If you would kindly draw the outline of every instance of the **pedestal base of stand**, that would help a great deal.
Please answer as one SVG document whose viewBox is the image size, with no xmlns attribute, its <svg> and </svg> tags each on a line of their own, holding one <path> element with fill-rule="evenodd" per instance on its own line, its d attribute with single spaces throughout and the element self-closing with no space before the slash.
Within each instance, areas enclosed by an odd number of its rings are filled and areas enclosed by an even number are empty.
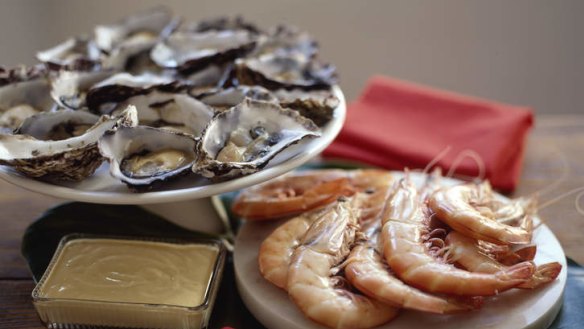
<svg viewBox="0 0 584 329">
<path fill-rule="evenodd" d="M 213 234 L 219 234 L 225 232 L 225 227 L 221 219 L 217 214 L 211 198 L 202 198 L 187 201 L 142 205 L 143 208 L 160 216 L 186 229 Z"/>
</svg>

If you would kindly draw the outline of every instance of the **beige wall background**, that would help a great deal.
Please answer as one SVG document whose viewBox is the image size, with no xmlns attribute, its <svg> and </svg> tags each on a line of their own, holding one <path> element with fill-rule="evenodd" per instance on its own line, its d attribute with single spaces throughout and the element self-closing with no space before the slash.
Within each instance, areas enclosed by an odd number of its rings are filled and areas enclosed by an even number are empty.
<svg viewBox="0 0 584 329">
<path fill-rule="evenodd" d="M 281 22 L 296 25 L 314 34 L 322 46 L 322 58 L 335 64 L 340 72 L 342 87 L 349 99 L 356 98 L 369 76 L 382 74 L 470 95 L 516 104 L 532 106 L 537 113 L 584 113 L 584 18 L 584 1 L 576 0 L 553 1 L 543 0 L 497 0 L 479 1 L 451 0 L 433 1 L 411 0 L 389 1 L 293 1 L 289 0 L 203 1 L 57 0 L 0 0 L 0 65 L 33 64 L 35 51 L 50 47 L 75 34 L 89 33 L 95 24 L 113 22 L 136 10 L 164 3 L 186 19 L 193 20 L 227 14 L 241 14 L 262 26 L 267 27 Z"/>
</svg>

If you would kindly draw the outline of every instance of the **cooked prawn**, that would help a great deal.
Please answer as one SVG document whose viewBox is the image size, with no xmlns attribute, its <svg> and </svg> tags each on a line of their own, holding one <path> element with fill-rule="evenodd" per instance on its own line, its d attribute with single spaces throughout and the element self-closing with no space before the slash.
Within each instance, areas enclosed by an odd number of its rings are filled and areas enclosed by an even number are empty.
<svg viewBox="0 0 584 329">
<path fill-rule="evenodd" d="M 346 262 L 345 274 L 350 283 L 365 294 L 380 301 L 399 307 L 440 314 L 458 312 L 470 310 L 476 307 L 478 303 L 464 303 L 459 300 L 448 299 L 426 293 L 404 283 L 393 275 L 382 257 L 379 242 L 379 233 L 381 229 L 381 219 L 380 216 L 371 221 L 363 231 L 367 239 L 358 242 L 351 252 Z M 433 174 L 424 189 L 423 195 L 430 193 L 433 180 L 437 174 Z M 389 198 L 397 186 L 387 188 L 384 199 Z M 380 209 L 386 200 L 382 200 Z"/>
<path fill-rule="evenodd" d="M 454 231 L 449 233 L 445 240 L 447 246 L 449 258 L 456 262 L 465 268 L 472 272 L 489 273 L 496 273 L 502 271 L 507 271 L 511 268 L 481 253 L 476 240 Z M 556 279 L 562 268 L 561 264 L 555 262 L 544 264 L 536 267 L 533 275 L 529 280 L 517 286 L 517 288 L 533 289 Z M 531 260 L 513 265 L 511 267 L 530 266 L 535 266 Z"/>
<path fill-rule="evenodd" d="M 312 223 L 326 211 L 322 209 L 317 209 L 302 214 L 298 216 L 288 220 L 277 228 L 262 242 L 258 255 L 258 262 L 261 275 L 267 280 L 282 289 L 286 289 L 289 262 L 293 252 L 300 243 L 301 240 Z"/>
<path fill-rule="evenodd" d="M 453 229 L 473 238 L 499 244 L 526 244 L 530 242 L 532 236 L 531 209 L 523 209 L 519 226 L 507 225 L 496 220 L 495 212 L 489 205 L 493 198 L 492 190 L 488 181 L 479 184 L 471 183 L 442 188 L 434 193 L 429 200 L 429 206 L 438 219 L 442 220 Z"/>
<path fill-rule="evenodd" d="M 326 214 L 318 218 L 309 229 L 303 239 L 300 246 L 295 250 L 289 268 L 287 289 L 290 297 L 306 316 L 314 321 L 332 328 L 371 328 L 387 322 L 397 315 L 397 309 L 347 289 L 345 280 L 340 276 L 335 275 L 340 271 L 338 266 L 348 254 L 350 246 L 354 241 L 357 228 L 357 217 L 348 200 L 340 200 L 332 207 L 327 210 Z"/>
<path fill-rule="evenodd" d="M 416 189 L 408 175 L 400 181 L 400 186 L 386 204 L 382 218 L 383 224 L 381 235 L 384 249 L 384 256 L 389 266 L 400 279 L 412 286 L 431 292 L 470 296 L 484 296 L 493 295 L 516 286 L 528 280 L 533 275 L 533 266 L 520 266 L 492 274 L 474 273 L 459 269 L 432 256 L 425 245 L 422 237 L 428 234 L 429 230 L 428 224 L 429 218 L 425 216 L 418 197 Z"/>
<path fill-rule="evenodd" d="M 477 246 L 481 253 L 485 254 L 491 257 L 501 264 L 509 266 L 514 265 L 523 261 L 529 261 L 534 259 L 537 251 L 537 246 L 531 245 L 523 246 L 517 249 L 513 249 L 510 245 L 499 245 L 484 241 L 480 240 L 477 240 Z"/>
<path fill-rule="evenodd" d="M 365 169 L 349 171 L 332 169 L 305 171 L 291 174 L 248 188 L 238 195 L 232 207 L 233 212 L 240 217 L 252 220 L 264 220 L 296 215 L 306 211 L 324 206 L 331 203 L 341 196 L 351 196 L 357 191 L 375 191 L 379 186 L 380 182 L 384 182 L 386 178 L 391 177 L 391 173 L 383 170 L 373 169 Z"/>
<path fill-rule="evenodd" d="M 288 266 L 293 252 L 312 223 L 325 212 L 322 208 L 303 213 L 287 221 L 276 229 L 263 241 L 258 254 L 258 261 L 260 272 L 264 278 L 282 289 L 286 289 Z M 377 215 L 381 211 L 386 191 L 393 181 L 393 176 L 388 172 L 376 170 L 358 170 L 346 176 L 351 179 L 351 185 L 364 191 L 358 193 L 351 201 L 355 209 L 359 209 L 359 222 L 365 222 Z M 337 172 L 324 170 L 325 175 L 337 176 Z"/>
<path fill-rule="evenodd" d="M 262 220 L 295 215 L 331 203 L 341 196 L 347 196 L 354 193 L 349 186 L 349 180 L 343 170 L 324 170 L 322 171 L 308 171 L 282 177 L 248 188 L 238 195 L 231 210 L 238 216 L 251 220 Z"/>
</svg>

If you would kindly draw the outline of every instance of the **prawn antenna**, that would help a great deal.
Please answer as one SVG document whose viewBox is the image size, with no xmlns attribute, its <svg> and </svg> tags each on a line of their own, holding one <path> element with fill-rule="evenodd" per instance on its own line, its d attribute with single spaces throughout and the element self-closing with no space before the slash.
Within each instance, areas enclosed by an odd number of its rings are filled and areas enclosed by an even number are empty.
<svg viewBox="0 0 584 329">
<path fill-rule="evenodd" d="M 464 159 L 468 158 L 474 161 L 477 165 L 478 173 L 475 179 L 481 181 L 485 179 L 486 173 L 485 163 L 479 153 L 473 150 L 469 149 L 464 149 L 466 150 L 461 151 L 454 160 L 452 165 L 446 175 L 448 177 L 452 177 Z"/>
<path fill-rule="evenodd" d="M 582 187 L 575 188 L 559 195 L 541 204 L 538 209 L 539 210 L 543 209 L 559 201 L 564 198 L 577 193 L 575 200 L 575 207 L 577 211 L 580 215 L 584 216 L 584 208 L 580 205 L 580 201 L 584 195 L 584 186 L 580 186 Z M 539 223 L 533 228 L 536 229 L 542 225 L 546 220 L 541 219 Z"/>
<path fill-rule="evenodd" d="M 431 168 L 437 164 L 452 148 L 452 146 L 451 145 L 447 145 L 444 149 L 437 154 L 424 168 L 422 172 L 422 173 L 427 174 Z"/>
</svg>

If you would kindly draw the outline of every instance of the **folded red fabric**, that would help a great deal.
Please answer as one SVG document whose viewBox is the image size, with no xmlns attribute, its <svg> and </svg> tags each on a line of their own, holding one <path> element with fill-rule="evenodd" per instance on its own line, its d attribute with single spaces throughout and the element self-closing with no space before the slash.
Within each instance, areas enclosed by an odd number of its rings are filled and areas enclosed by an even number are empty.
<svg viewBox="0 0 584 329">
<path fill-rule="evenodd" d="M 473 98 L 392 79 L 379 76 L 371 78 L 359 99 L 348 106 L 346 122 L 338 137 L 323 153 L 323 157 L 355 160 L 389 169 L 423 168 L 445 149 L 450 149 L 436 164 L 447 171 L 455 164 L 457 175 L 474 176 L 479 175 L 479 168 L 474 160 L 468 158 L 460 161 L 460 155 L 470 150 L 479 155 L 483 162 L 486 176 L 494 187 L 504 192 L 511 192 L 517 185 L 521 170 L 526 136 L 533 124 L 533 114 L 529 108 L 514 106 Z"/>
</svg>

